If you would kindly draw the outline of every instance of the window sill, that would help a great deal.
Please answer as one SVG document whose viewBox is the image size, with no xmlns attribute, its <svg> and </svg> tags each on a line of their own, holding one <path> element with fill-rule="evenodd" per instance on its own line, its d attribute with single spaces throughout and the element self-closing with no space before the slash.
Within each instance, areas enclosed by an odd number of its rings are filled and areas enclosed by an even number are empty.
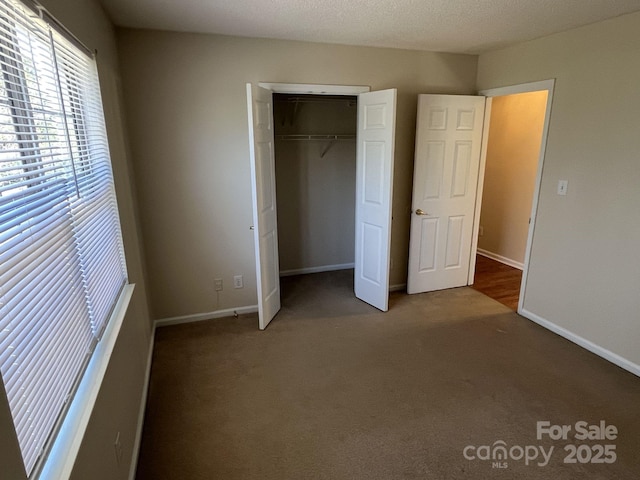
<svg viewBox="0 0 640 480">
<path fill-rule="evenodd" d="M 101 340 L 97 345 L 56 438 L 40 473 L 34 477 L 40 480 L 62 480 L 70 477 L 101 386 L 117 339 L 136 284 L 129 284 L 124 287 L 116 306 Z"/>
</svg>

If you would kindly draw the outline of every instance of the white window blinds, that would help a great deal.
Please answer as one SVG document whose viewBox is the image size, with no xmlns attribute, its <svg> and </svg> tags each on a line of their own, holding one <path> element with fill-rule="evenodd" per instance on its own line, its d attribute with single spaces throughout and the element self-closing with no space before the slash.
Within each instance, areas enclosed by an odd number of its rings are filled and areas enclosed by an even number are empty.
<svg viewBox="0 0 640 480">
<path fill-rule="evenodd" d="M 31 474 L 42 456 L 71 397 L 73 391 L 127 281 L 123 249 L 95 61 L 86 55 L 17 0 L 0 0 L 0 370 L 9 402 L 27 474 Z"/>
</svg>

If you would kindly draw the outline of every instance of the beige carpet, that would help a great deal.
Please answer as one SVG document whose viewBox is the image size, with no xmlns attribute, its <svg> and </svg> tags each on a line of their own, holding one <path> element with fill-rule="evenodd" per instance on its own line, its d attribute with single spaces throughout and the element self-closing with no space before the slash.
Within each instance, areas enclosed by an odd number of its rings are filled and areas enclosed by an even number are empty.
<svg viewBox="0 0 640 480">
<path fill-rule="evenodd" d="M 264 333 L 258 330 L 255 314 L 163 328 L 157 330 L 149 397 L 137 477 L 141 480 L 255 479 L 270 480 L 328 479 L 640 479 L 640 379 L 524 319 L 469 287 L 421 295 L 391 294 L 390 311 L 384 314 L 352 297 L 352 272 L 346 271 L 282 279 L 283 309 Z M 536 440 L 536 421 L 573 425 L 582 420 L 595 424 L 602 420 L 619 428 L 618 438 L 612 441 L 576 441 L 571 433 L 567 441 Z M 492 468 L 492 461 L 464 459 L 463 450 L 468 446 L 492 445 L 501 440 L 509 447 L 555 447 L 547 466 L 539 466 L 542 456 L 526 465 L 524 460 L 508 458 L 506 468 Z M 591 451 L 599 444 L 615 444 L 616 462 L 611 464 L 565 464 L 565 444 L 584 445 Z"/>
</svg>

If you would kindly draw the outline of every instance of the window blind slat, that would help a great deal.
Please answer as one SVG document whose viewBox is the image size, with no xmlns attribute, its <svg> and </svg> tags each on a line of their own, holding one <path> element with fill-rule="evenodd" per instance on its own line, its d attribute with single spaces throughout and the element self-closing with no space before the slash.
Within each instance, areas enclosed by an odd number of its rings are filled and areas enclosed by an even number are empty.
<svg viewBox="0 0 640 480">
<path fill-rule="evenodd" d="M 33 397 L 33 402 L 18 421 L 19 428 L 24 431 L 23 442 L 33 442 L 37 439 L 46 439 L 59 413 L 64 407 L 67 397 L 65 392 L 70 390 L 72 384 L 70 376 L 63 375 L 64 381 L 56 383 L 42 382 L 36 383 L 40 388 L 27 396 Z M 44 365 L 48 365 L 47 371 L 43 373 L 43 378 L 63 374 L 66 369 L 79 367 L 85 357 L 81 352 L 76 353 L 70 352 L 61 345 L 56 349 L 51 348 L 49 357 L 44 360 Z M 33 445 L 34 449 L 33 454 L 41 454 L 37 449 L 37 445 Z M 60 399 L 56 402 L 50 402 L 51 398 Z M 52 363 L 53 358 L 56 362 Z"/>
<path fill-rule="evenodd" d="M 66 255 L 62 255 L 57 259 L 42 265 L 42 267 L 35 268 L 22 278 L 24 281 L 16 283 L 13 289 L 7 290 L 7 294 L 11 293 L 11 299 L 5 303 L 7 311 L 16 315 L 21 312 L 34 310 L 37 306 L 35 301 L 42 298 L 49 299 L 50 289 L 58 283 L 70 279 L 57 277 L 56 275 L 62 273 L 62 269 L 69 269 L 72 271 L 77 268 L 71 254 L 67 253 Z M 43 287 L 50 288 L 45 292 L 27 289 L 26 287 L 36 282 Z M 31 333 L 28 329 L 24 335 Z"/>
<path fill-rule="evenodd" d="M 12 322 L 14 326 L 9 328 L 8 335 L 11 342 L 11 348 L 6 351 L 14 351 L 21 347 L 24 339 L 37 337 L 34 331 L 38 325 L 31 323 L 28 328 L 22 328 L 26 322 L 25 318 L 34 318 L 50 299 L 61 302 L 65 299 L 58 294 L 66 289 L 77 288 L 77 283 L 73 281 L 72 273 L 77 271 L 70 259 L 70 255 L 66 254 L 49 261 L 40 268 L 34 269 L 29 275 L 25 276 L 25 281 L 17 284 L 15 288 L 7 291 L 11 299 L 5 305 L 8 315 L 21 320 Z M 44 288 L 36 291 L 25 288 L 37 281 Z M 4 351 L 0 356 L 0 361 L 4 362 Z M 25 314 L 20 312 L 29 312 Z"/>
<path fill-rule="evenodd" d="M 70 222 L 71 218 L 71 209 L 66 196 L 61 198 L 59 194 L 54 192 L 53 194 L 46 197 L 42 196 L 34 199 L 27 197 L 28 201 L 15 205 L 19 207 L 1 215 L 0 216 L 3 225 L 0 231 L 0 243 L 13 238 L 22 238 L 30 232 L 54 222 L 61 222 L 66 221 Z"/>
<path fill-rule="evenodd" d="M 52 241 L 41 253 L 50 253 L 52 257 L 44 257 L 41 255 L 37 262 L 25 266 L 21 264 L 25 268 L 21 269 L 15 268 L 8 272 L 8 276 L 12 274 L 11 281 L 5 284 L 4 289 L 7 293 L 12 292 L 11 299 L 5 303 L 6 307 L 10 309 L 24 299 L 32 296 L 41 294 L 41 291 L 32 291 L 27 287 L 33 284 L 33 282 L 37 282 L 43 286 L 47 285 L 45 275 L 52 266 L 64 262 L 65 265 L 77 265 L 74 249 L 73 240 L 69 239 L 67 235 L 60 235 L 54 244 Z"/>
<path fill-rule="evenodd" d="M 17 277 L 23 272 L 38 262 L 44 253 L 58 253 L 57 249 L 67 237 L 68 230 L 65 224 L 54 222 L 43 227 L 38 233 L 42 235 L 38 237 L 32 237 L 32 243 L 24 248 L 17 254 L 11 255 L 11 250 L 6 253 L 6 260 L 0 255 L 0 262 L 2 262 L 2 268 L 3 274 L 7 277 Z M 2 319 L 0 319 L 0 331 L 2 328 Z M 6 290 L 10 284 L 5 285 Z"/>
<path fill-rule="evenodd" d="M 12 365 L 13 368 L 9 371 L 9 378 L 6 382 L 7 394 L 15 397 L 22 397 L 31 391 L 35 391 L 43 384 L 52 384 L 57 382 L 43 382 L 31 381 L 39 378 L 46 379 L 46 369 L 54 367 L 50 363 L 41 359 L 53 353 L 50 345 L 58 344 L 66 351 L 80 350 L 86 353 L 88 348 L 76 348 L 70 349 L 64 346 L 60 341 L 59 335 L 50 335 L 56 331 L 56 326 L 52 326 L 50 322 L 43 322 L 36 338 L 30 339 L 33 343 L 23 345 L 33 352 L 29 361 L 19 365 Z M 66 302 L 62 302 L 52 313 L 51 320 L 61 321 L 62 317 L 74 312 L 80 315 L 85 313 L 81 303 L 70 295 L 66 295 Z M 16 420 L 19 424 L 22 410 L 27 407 L 29 403 L 20 398 L 16 411 Z M 73 340 L 77 341 L 82 340 L 82 336 L 78 336 Z M 40 368 L 31 368 L 35 366 Z M 62 382 L 66 380 L 61 378 Z"/>
<path fill-rule="evenodd" d="M 24 426 L 24 422 L 28 421 L 27 415 L 36 415 L 29 411 L 34 402 L 43 401 L 47 402 L 48 398 L 38 394 L 44 389 L 55 388 L 58 383 L 45 381 L 53 371 L 64 371 L 69 358 L 87 355 L 89 350 L 85 348 L 68 349 L 61 341 L 60 336 L 43 335 L 35 349 L 38 354 L 32 359 L 32 363 L 24 368 L 30 375 L 16 379 L 14 387 L 20 389 L 20 395 L 31 400 L 23 403 L 18 411 L 17 418 L 18 428 Z M 66 329 L 61 332 L 78 342 L 90 341 L 91 331 L 85 330 L 83 335 L 78 334 L 81 330 L 71 330 L 74 325 L 68 324 Z M 84 313 L 81 303 L 71 305 L 73 309 L 66 308 L 68 313 L 76 313 L 80 321 Z M 59 400 L 58 404 L 64 403 L 67 391 L 58 395 Z M 64 378 L 63 383 L 73 382 L 73 378 Z M 58 309 L 58 316 L 68 314 Z M 51 334 L 53 327 L 44 331 Z M 40 368 L 27 368 L 35 365 Z"/>
</svg>

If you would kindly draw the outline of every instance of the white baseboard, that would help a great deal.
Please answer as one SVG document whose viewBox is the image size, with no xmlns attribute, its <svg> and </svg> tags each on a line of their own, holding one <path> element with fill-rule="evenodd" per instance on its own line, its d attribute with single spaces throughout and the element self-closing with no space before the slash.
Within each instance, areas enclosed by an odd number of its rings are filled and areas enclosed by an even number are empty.
<svg viewBox="0 0 640 480">
<path fill-rule="evenodd" d="M 491 259 L 520 270 L 524 270 L 524 264 L 492 252 L 482 249 L 478 248 L 477 253 L 483 256 Z"/>
<path fill-rule="evenodd" d="M 236 314 L 245 314 L 258 312 L 258 306 L 255 305 L 238 307 L 220 310 L 212 312 L 188 315 L 158 319 L 154 322 L 156 327 L 160 327 L 201 321 L 213 319 L 233 316 Z"/>
<path fill-rule="evenodd" d="M 285 270 L 280 272 L 280 276 L 283 277 L 297 275 L 314 273 L 318 273 L 330 271 L 342 270 L 355 268 L 355 263 L 346 263 L 344 264 L 339 264 L 329 265 L 314 267 L 310 267 L 298 269 Z"/>
<path fill-rule="evenodd" d="M 135 480 L 142 436 L 149 386 L 152 362 L 153 352 L 155 341 L 155 327 L 152 329 L 147 361 L 143 391 L 139 411 L 136 433 L 133 446 L 133 451 L 129 475 L 129 480 Z"/>
<path fill-rule="evenodd" d="M 599 356 L 612 363 L 640 377 L 640 365 L 634 363 L 574 333 L 547 320 L 523 308 L 519 314 L 528 319 L 557 334 Z"/>
<path fill-rule="evenodd" d="M 406 283 L 401 284 L 391 285 L 389 287 L 389 291 L 392 292 L 402 291 L 406 290 Z"/>
</svg>

